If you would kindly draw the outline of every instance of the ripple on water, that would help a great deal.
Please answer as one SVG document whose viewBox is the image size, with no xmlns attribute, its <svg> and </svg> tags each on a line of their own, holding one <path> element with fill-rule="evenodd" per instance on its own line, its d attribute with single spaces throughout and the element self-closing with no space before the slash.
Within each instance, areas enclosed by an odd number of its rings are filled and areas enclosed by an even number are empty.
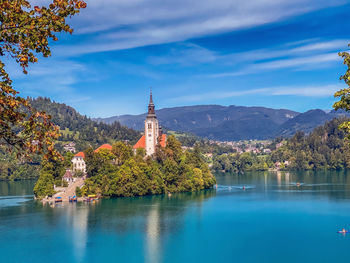
<svg viewBox="0 0 350 263">
<path fill-rule="evenodd" d="M 218 185 L 216 188 L 217 191 L 226 191 L 239 190 L 244 190 L 253 189 L 257 188 L 253 185 Z"/>
<path fill-rule="evenodd" d="M 33 199 L 33 195 L 26 195 L 22 196 L 1 196 L 0 199 L 0 208 L 10 207 L 14 206 L 18 206 L 28 201 Z"/>
</svg>

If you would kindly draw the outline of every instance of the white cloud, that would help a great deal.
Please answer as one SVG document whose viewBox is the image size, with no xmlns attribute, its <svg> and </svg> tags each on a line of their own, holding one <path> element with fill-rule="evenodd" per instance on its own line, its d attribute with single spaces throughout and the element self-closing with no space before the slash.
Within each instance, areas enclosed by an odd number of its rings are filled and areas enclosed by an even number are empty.
<svg viewBox="0 0 350 263">
<path fill-rule="evenodd" d="M 202 63 L 210 63 L 214 62 L 218 59 L 218 55 L 214 52 L 200 46 L 194 44 L 188 43 L 180 43 L 175 47 L 170 50 L 168 54 L 161 56 L 151 56 L 148 58 L 148 62 L 155 65 L 168 64 L 177 64 L 190 65 Z"/>
<path fill-rule="evenodd" d="M 92 74 L 90 70 L 85 65 L 69 60 L 53 60 L 52 57 L 41 61 L 37 64 L 32 65 L 28 70 L 28 75 L 22 74 L 11 74 L 14 78 L 14 85 L 24 96 L 29 95 L 34 97 L 41 96 L 46 96 L 53 97 L 61 101 L 68 103 L 77 103 L 91 99 L 83 93 L 76 90 L 75 85 L 83 79 L 86 81 Z"/>
<path fill-rule="evenodd" d="M 253 66 L 253 70 L 256 69 L 263 69 L 267 70 L 272 69 L 278 69 L 295 67 L 313 64 L 324 63 L 336 61 L 340 61 L 341 59 L 338 55 L 337 53 L 328 53 L 324 54 L 312 56 L 284 59 L 268 62 L 256 64 Z"/>
<path fill-rule="evenodd" d="M 207 77 L 215 78 L 240 76 L 242 75 L 259 73 L 274 70 L 284 69 L 305 70 L 310 70 L 332 66 L 334 62 L 338 62 L 342 60 L 338 55 L 338 51 L 344 51 L 347 47 L 348 41 L 340 39 L 340 40 L 321 41 L 292 48 L 288 44 L 280 47 L 273 47 L 269 49 L 258 50 L 254 50 L 233 54 L 216 57 L 222 63 L 230 64 L 233 66 L 243 64 L 237 69 L 231 71 L 208 74 Z"/>
<path fill-rule="evenodd" d="M 345 0 L 335 0 L 331 1 L 321 0 L 280 0 L 276 1 L 266 0 L 208 0 L 202 1 L 180 0 L 176 1 L 170 0 L 103 0 L 87 0 L 88 7 L 77 16 L 73 18 L 72 22 L 77 34 L 99 33 L 90 37 L 89 44 L 81 43 L 71 47 L 65 47 L 62 55 L 74 55 L 132 48 L 155 44 L 161 44 L 187 40 L 192 38 L 233 31 L 280 21 L 293 16 L 328 7 L 345 3 Z"/>
<path fill-rule="evenodd" d="M 311 86 L 308 85 L 304 86 L 291 86 L 271 87 L 255 89 L 250 89 L 240 90 L 221 92 L 210 92 L 201 94 L 180 96 L 174 98 L 170 101 L 177 102 L 187 102 L 208 101 L 227 98 L 247 96 L 249 95 L 272 96 L 290 96 L 313 97 L 327 97 L 331 96 L 338 90 L 344 88 L 344 85 L 315 85 Z"/>
</svg>

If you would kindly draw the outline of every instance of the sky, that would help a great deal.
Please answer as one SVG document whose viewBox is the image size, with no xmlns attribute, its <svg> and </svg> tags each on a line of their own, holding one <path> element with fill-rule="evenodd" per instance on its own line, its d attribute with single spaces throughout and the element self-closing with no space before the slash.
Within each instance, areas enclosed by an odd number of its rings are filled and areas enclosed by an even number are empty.
<svg viewBox="0 0 350 263">
<path fill-rule="evenodd" d="M 337 52 L 349 50 L 350 36 L 350 2 L 343 0 L 200 0 L 87 0 L 87 8 L 68 21 L 74 28 L 74 35 L 60 34 L 59 41 L 52 43 L 52 58 L 39 58 L 39 62 L 30 66 L 28 75 L 24 75 L 14 63 L 8 62 L 7 67 L 14 80 L 14 87 L 20 91 L 20 95 L 33 97 L 44 96 L 76 108 L 80 113 L 92 117 L 107 117 L 124 114 L 138 114 L 146 111 L 149 91 L 151 86 L 156 108 L 210 104 L 283 108 L 303 112 L 314 108 L 331 109 L 334 100 L 333 93 L 346 85 L 338 79 L 347 70 Z M 49 0 L 32 0 L 33 4 L 47 4 Z"/>
</svg>

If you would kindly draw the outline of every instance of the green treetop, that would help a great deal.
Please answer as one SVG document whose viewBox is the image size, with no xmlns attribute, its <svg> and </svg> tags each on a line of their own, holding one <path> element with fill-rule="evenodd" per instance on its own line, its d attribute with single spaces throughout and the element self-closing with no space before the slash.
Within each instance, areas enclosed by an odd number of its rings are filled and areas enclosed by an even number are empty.
<svg viewBox="0 0 350 263">
<path fill-rule="evenodd" d="M 347 67 L 346 73 L 339 78 L 344 81 L 348 87 L 336 92 L 334 95 L 336 98 L 340 98 L 340 100 L 335 103 L 334 103 L 333 107 L 335 110 L 342 109 L 346 111 L 350 111 L 350 54 L 347 52 L 342 52 L 338 54 L 343 58 L 343 62 Z M 350 134 L 350 121 L 344 121 L 339 127 L 343 129 L 348 133 L 346 134 Z"/>
<path fill-rule="evenodd" d="M 66 19 L 78 13 L 80 9 L 86 7 L 86 3 L 80 0 L 55 0 L 48 6 L 33 6 L 26 0 L 0 0 L 0 7 L 0 118 L 0 145 L 4 145 L 17 148 L 28 154 L 36 152 L 45 153 L 46 158 L 51 158 L 58 155 L 54 148 L 54 140 L 59 137 L 58 129 L 51 121 L 49 116 L 43 112 L 39 112 L 32 108 L 26 99 L 17 96 L 18 92 L 12 87 L 12 81 L 8 73 L 6 72 L 3 57 L 10 58 L 19 64 L 25 74 L 30 63 L 34 63 L 38 61 L 37 56 L 39 53 L 45 57 L 51 56 L 51 51 L 49 45 L 49 40 L 58 41 L 56 33 L 63 32 L 73 33 L 73 29 L 66 23 Z"/>
</svg>

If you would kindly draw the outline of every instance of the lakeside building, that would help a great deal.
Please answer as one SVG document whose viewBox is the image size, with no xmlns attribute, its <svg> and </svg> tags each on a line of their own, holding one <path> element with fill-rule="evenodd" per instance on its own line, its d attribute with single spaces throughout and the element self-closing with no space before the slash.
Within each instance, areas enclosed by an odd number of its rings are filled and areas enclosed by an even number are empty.
<svg viewBox="0 0 350 263">
<path fill-rule="evenodd" d="M 148 108 L 148 113 L 146 117 L 145 122 L 144 134 L 133 147 L 134 150 L 141 148 L 145 149 L 147 157 L 155 153 L 156 149 L 156 147 L 158 144 L 162 147 L 166 147 L 166 134 L 162 134 L 162 129 L 159 125 L 159 123 L 155 113 L 155 106 L 153 102 L 152 91 L 150 93 L 150 98 Z"/>
<path fill-rule="evenodd" d="M 86 164 L 84 160 L 85 156 L 83 152 L 79 152 L 73 157 L 71 161 L 73 165 L 73 172 L 78 171 L 82 171 L 80 172 L 86 173 Z"/>
<path fill-rule="evenodd" d="M 78 171 L 80 171 L 84 173 L 85 175 L 86 171 L 86 166 L 85 159 L 84 161 L 85 156 L 84 152 L 79 152 L 71 160 L 73 168 L 73 172 Z M 112 146 L 109 144 L 104 144 L 94 150 L 94 152 L 98 152 L 101 150 L 106 149 L 110 151 L 112 150 Z M 68 177 L 65 179 L 68 180 Z M 69 174 L 66 175 L 69 176 Z"/>
<path fill-rule="evenodd" d="M 63 177 L 63 180 L 67 182 L 68 183 L 73 182 L 74 180 L 73 175 L 71 171 L 72 170 L 66 170 L 66 171 Z"/>
</svg>

